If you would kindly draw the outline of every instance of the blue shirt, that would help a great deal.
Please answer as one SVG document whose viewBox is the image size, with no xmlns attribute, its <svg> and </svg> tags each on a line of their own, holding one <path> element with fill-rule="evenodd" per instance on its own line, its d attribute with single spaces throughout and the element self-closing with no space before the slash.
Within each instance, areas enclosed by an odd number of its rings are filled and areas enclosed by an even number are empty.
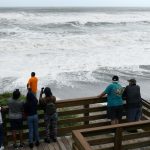
<svg viewBox="0 0 150 150">
<path fill-rule="evenodd" d="M 107 94 L 107 106 L 109 107 L 114 106 L 118 106 L 123 105 L 122 95 L 121 90 L 122 92 L 122 87 L 118 82 L 114 82 L 108 86 L 105 90 L 104 93 Z"/>
</svg>

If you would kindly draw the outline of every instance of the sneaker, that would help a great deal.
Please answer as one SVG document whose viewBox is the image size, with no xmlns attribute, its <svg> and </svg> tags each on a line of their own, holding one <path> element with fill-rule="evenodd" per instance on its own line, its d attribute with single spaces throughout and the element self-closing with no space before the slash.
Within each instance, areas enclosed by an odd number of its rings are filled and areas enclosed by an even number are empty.
<svg viewBox="0 0 150 150">
<path fill-rule="evenodd" d="M 32 148 L 33 148 L 33 143 L 29 143 L 29 147 Z"/>
<path fill-rule="evenodd" d="M 50 143 L 50 140 L 46 138 L 44 139 L 45 143 Z"/>
<path fill-rule="evenodd" d="M 2 146 L 1 145 L 0 150 L 4 150 L 4 146 Z"/>
<path fill-rule="evenodd" d="M 35 145 L 38 146 L 40 145 L 39 141 L 36 141 Z"/>
</svg>

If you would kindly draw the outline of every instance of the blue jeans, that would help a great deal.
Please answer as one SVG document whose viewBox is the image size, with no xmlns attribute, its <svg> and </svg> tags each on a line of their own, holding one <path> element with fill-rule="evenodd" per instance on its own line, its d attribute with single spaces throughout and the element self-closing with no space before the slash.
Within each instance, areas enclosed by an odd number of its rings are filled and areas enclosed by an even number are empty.
<svg viewBox="0 0 150 150">
<path fill-rule="evenodd" d="M 1 123 L 0 125 L 0 148 L 2 146 L 3 142 L 3 127 Z"/>
<path fill-rule="evenodd" d="M 28 115 L 27 119 L 29 130 L 29 143 L 33 143 L 33 139 L 35 139 L 35 141 L 39 141 L 39 137 L 38 126 L 38 115 L 36 114 L 37 115 L 29 116 Z"/>
<path fill-rule="evenodd" d="M 128 108 L 127 111 L 127 118 L 129 122 L 139 121 L 142 115 L 142 109 L 140 108 Z"/>
</svg>

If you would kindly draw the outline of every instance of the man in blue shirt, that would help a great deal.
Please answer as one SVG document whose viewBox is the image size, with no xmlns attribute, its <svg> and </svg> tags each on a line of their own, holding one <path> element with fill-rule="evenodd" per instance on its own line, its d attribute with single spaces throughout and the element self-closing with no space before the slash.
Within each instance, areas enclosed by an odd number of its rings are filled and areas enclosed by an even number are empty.
<svg viewBox="0 0 150 150">
<path fill-rule="evenodd" d="M 107 87 L 99 96 L 99 98 L 101 98 L 105 96 L 106 94 L 107 96 L 107 114 L 109 119 L 111 119 L 111 124 L 118 124 L 121 119 L 122 119 L 123 105 L 122 94 L 123 90 L 122 86 L 118 83 L 119 79 L 119 77 L 117 76 L 113 76 L 112 79 L 112 83 L 109 85 Z"/>
</svg>

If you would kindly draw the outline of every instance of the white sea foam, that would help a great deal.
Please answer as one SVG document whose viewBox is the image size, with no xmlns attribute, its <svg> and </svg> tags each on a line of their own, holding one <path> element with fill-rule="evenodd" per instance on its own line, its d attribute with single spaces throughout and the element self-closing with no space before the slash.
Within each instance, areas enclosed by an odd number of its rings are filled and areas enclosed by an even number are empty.
<svg viewBox="0 0 150 150">
<path fill-rule="evenodd" d="M 150 73 L 150 69 L 142 68 L 139 65 L 150 65 L 150 30 L 149 26 L 150 22 L 150 11 L 124 11 L 120 13 L 116 11 L 112 13 L 110 12 L 78 12 L 53 12 L 37 13 L 25 11 L 20 12 L 7 12 L 3 13 L 1 10 L 0 15 L 1 24 L 0 35 L 0 88 L 4 90 L 10 90 L 14 87 L 18 86 L 25 89 L 26 83 L 31 71 L 35 71 L 40 79 L 39 87 L 45 85 L 58 83 L 60 87 L 63 86 L 68 86 L 75 87 L 72 81 L 99 82 L 99 79 L 93 75 L 93 72 L 99 72 L 98 76 L 103 73 L 108 74 L 118 73 L 123 76 L 128 76 L 132 75 L 141 76 L 148 78 Z M 8 84 L 5 82 L 11 82 Z"/>
</svg>

